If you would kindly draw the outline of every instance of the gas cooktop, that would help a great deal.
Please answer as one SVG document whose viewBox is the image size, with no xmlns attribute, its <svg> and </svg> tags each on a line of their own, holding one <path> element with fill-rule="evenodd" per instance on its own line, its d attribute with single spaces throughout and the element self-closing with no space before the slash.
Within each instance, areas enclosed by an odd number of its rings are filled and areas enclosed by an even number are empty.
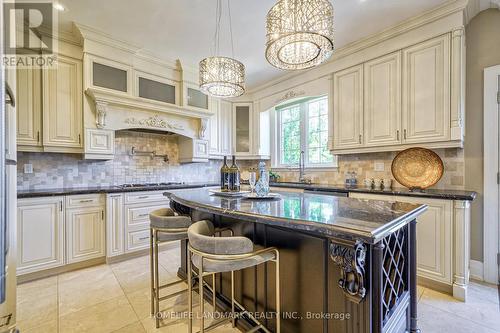
<svg viewBox="0 0 500 333">
<path fill-rule="evenodd" d="M 181 185 L 184 183 L 180 182 L 160 182 L 162 183 L 157 183 L 129 184 L 123 184 L 118 186 L 118 187 L 123 188 L 133 188 L 152 187 L 157 187 L 173 185 Z"/>
</svg>

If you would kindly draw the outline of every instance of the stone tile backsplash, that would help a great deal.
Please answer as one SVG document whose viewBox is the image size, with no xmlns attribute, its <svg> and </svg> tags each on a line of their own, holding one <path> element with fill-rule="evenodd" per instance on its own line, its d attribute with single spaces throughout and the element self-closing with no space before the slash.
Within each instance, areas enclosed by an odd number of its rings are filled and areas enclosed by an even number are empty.
<svg viewBox="0 0 500 333">
<path fill-rule="evenodd" d="M 391 163 L 398 152 L 383 152 L 379 153 L 372 153 L 353 155 L 342 155 L 338 157 L 338 168 L 336 169 L 315 171 L 311 170 L 306 170 L 306 178 L 310 178 L 314 183 L 329 184 L 343 184 L 345 180 L 345 173 L 351 171 L 355 171 L 357 175 L 358 184 L 361 184 L 365 178 L 376 178 L 381 179 L 388 178 L 392 178 L 394 186 L 401 187 L 401 185 L 394 181 L 391 171 Z M 435 149 L 434 151 L 440 156 L 444 163 L 444 174 L 442 178 L 434 187 L 440 189 L 464 189 L 464 156 L 463 149 L 453 148 L 447 149 Z M 281 176 L 280 181 L 297 181 L 299 172 L 282 169 L 275 171 Z M 374 171 L 375 163 L 384 163 L 384 172 Z"/>
<path fill-rule="evenodd" d="M 18 190 L 32 189 L 71 188 L 77 187 L 118 185 L 126 183 L 148 183 L 173 181 L 180 182 L 216 182 L 219 178 L 220 161 L 211 161 L 207 163 L 179 164 L 177 139 L 173 136 L 125 131 L 115 133 L 115 159 L 107 161 L 83 160 L 81 155 L 71 154 L 45 153 L 28 153 L 22 152 L 18 153 Z M 168 154 L 170 162 L 166 164 L 162 158 L 152 158 L 148 156 L 129 156 L 132 147 L 142 151 L 155 151 L 159 154 Z M 28 163 L 33 164 L 33 174 L 27 174 L 23 173 L 23 165 Z"/>
<path fill-rule="evenodd" d="M 115 145 L 115 160 L 103 161 L 82 160 L 81 155 L 49 153 L 30 153 L 22 152 L 18 153 L 18 190 L 83 187 L 118 185 L 126 183 L 148 183 L 173 181 L 180 182 L 217 182 L 219 178 L 219 171 L 222 161 L 216 160 L 205 163 L 179 164 L 177 139 L 173 136 L 125 131 L 116 132 Z M 346 172 L 354 170 L 357 174 L 358 182 L 362 183 L 364 178 L 392 178 L 391 164 L 396 152 L 378 153 L 339 156 L 339 166 L 335 169 L 323 169 L 316 171 L 307 170 L 306 174 L 314 183 L 329 184 L 343 184 Z M 464 189 L 464 154 L 462 149 L 436 149 L 436 153 L 443 159 L 445 166 L 444 176 L 434 188 L 459 189 Z M 159 154 L 168 154 L 170 162 L 166 164 L 163 159 L 146 156 L 130 156 L 131 147 L 145 151 L 155 151 Z M 276 172 L 281 176 L 281 181 L 298 181 L 298 171 L 281 169 Z M 242 170 L 257 166 L 257 162 L 247 161 L 239 161 L 239 165 Z M 27 174 L 23 173 L 23 166 L 28 163 L 33 165 L 33 174 Z M 384 164 L 384 172 L 374 172 L 374 165 L 377 161 Z"/>
</svg>

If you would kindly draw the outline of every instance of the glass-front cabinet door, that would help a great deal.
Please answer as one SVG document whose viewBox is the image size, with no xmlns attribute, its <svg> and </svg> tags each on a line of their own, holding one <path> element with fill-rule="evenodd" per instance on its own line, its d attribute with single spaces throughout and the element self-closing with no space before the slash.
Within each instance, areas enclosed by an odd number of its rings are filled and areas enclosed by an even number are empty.
<svg viewBox="0 0 500 333">
<path fill-rule="evenodd" d="M 150 100 L 162 102 L 172 104 L 177 104 L 179 100 L 178 96 L 179 90 L 179 84 L 178 82 L 140 72 L 136 72 L 136 83 L 137 87 L 136 89 L 138 97 Z"/>
<path fill-rule="evenodd" d="M 129 91 L 128 86 L 128 74 L 127 70 L 102 63 L 98 61 L 92 61 L 92 80 L 91 84 L 96 87 L 104 88 L 116 91 L 121 92 L 127 93 Z"/>
<path fill-rule="evenodd" d="M 238 155 L 250 155 L 252 150 L 252 120 L 253 110 L 252 103 L 233 103 L 233 138 L 235 154 Z"/>
</svg>

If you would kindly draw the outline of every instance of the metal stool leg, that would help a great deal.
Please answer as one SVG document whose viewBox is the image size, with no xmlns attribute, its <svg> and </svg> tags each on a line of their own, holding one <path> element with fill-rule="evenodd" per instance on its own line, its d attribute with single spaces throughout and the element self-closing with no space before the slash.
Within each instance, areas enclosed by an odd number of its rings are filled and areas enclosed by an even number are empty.
<svg viewBox="0 0 500 333">
<path fill-rule="evenodd" d="M 212 274 L 212 302 L 213 310 L 215 313 L 216 309 L 216 278 L 215 274 L 216 273 Z"/>
<path fill-rule="evenodd" d="M 188 256 L 187 260 L 188 276 L 187 275 L 188 281 L 188 333 L 192 333 L 192 320 L 193 322 L 192 314 L 193 310 L 192 301 L 192 294 L 193 290 L 192 283 L 192 255 L 191 250 L 190 252 L 188 248 Z"/>
<path fill-rule="evenodd" d="M 235 288 L 234 283 L 234 271 L 231 271 L 231 302 L 232 326 L 234 329 L 235 325 L 235 319 L 236 321 L 235 314 L 235 305 L 234 292 Z"/>
<path fill-rule="evenodd" d="M 154 303 L 155 295 L 154 286 L 155 282 L 154 281 L 154 270 L 153 253 L 154 235 L 153 230 L 154 229 L 150 228 L 150 268 L 151 282 L 150 286 L 151 296 L 151 315 L 153 316 L 155 313 Z"/>
<path fill-rule="evenodd" d="M 155 322 L 156 328 L 159 328 L 159 323 L 160 319 L 159 317 L 160 313 L 159 302 L 159 294 L 160 290 L 159 285 L 158 259 L 158 254 L 159 250 L 158 245 L 158 232 L 156 229 L 154 232 L 154 250 L 155 278 Z"/>
<path fill-rule="evenodd" d="M 205 332 L 204 325 L 204 298 L 203 277 L 203 257 L 200 257 L 200 265 L 198 273 L 199 277 L 199 286 L 200 306 L 200 333 L 204 333 Z"/>
<path fill-rule="evenodd" d="M 276 262 L 275 260 L 276 268 L 276 321 L 276 333 L 280 333 L 281 325 L 281 309 L 280 288 L 280 264 L 279 253 L 280 252 L 276 251 Z"/>
</svg>

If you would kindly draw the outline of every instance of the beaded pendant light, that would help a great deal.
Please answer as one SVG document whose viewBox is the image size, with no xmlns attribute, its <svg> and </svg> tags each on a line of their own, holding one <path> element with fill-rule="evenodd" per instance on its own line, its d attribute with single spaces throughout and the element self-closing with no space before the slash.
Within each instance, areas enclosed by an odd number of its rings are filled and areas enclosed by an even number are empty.
<svg viewBox="0 0 500 333">
<path fill-rule="evenodd" d="M 266 58 L 271 65 L 284 70 L 299 70 L 314 67 L 324 62 L 332 55 L 334 47 L 334 40 L 333 17 L 334 12 L 332 4 L 327 0 L 278 0 L 276 4 L 271 8 L 267 15 Z"/>
<path fill-rule="evenodd" d="M 229 25 L 231 40 L 232 57 L 228 57 L 220 56 L 219 47 L 221 19 L 222 15 L 222 0 L 217 0 L 216 15 L 216 26 L 214 40 L 214 55 L 201 60 L 199 64 L 199 77 L 200 89 L 210 95 L 216 97 L 224 98 L 241 96 L 245 91 L 245 68 L 243 64 L 234 58 L 234 46 L 232 33 L 231 14 L 229 0 L 227 0 L 227 5 L 229 20 Z"/>
</svg>

